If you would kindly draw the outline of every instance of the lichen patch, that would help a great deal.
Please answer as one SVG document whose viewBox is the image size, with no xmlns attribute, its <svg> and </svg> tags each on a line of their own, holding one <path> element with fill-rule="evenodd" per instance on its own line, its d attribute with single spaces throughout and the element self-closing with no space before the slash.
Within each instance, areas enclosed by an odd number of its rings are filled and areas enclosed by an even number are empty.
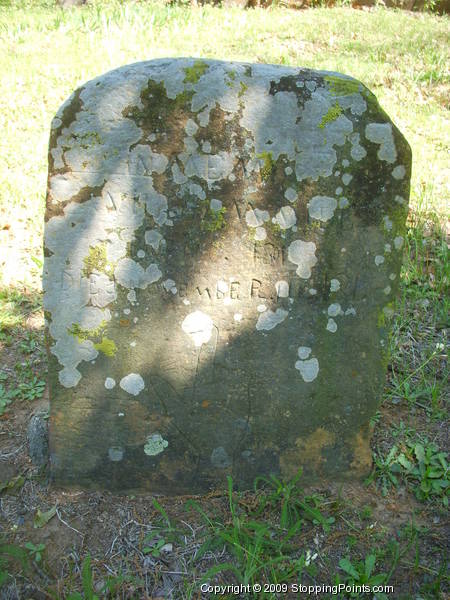
<svg viewBox="0 0 450 600">
<path fill-rule="evenodd" d="M 302 377 L 304 382 L 309 383 L 313 381 L 317 378 L 319 371 L 319 361 L 315 358 L 310 358 L 312 359 L 300 360 L 295 363 L 295 367 L 300 373 Z"/>
<path fill-rule="evenodd" d="M 393 137 L 392 126 L 390 123 L 369 123 L 365 129 L 365 137 L 370 141 L 379 145 L 380 147 L 377 153 L 378 158 L 389 163 L 394 163 L 397 158 L 397 153 Z"/>
<path fill-rule="evenodd" d="M 155 456 L 163 452 L 168 446 L 168 441 L 163 438 L 161 434 L 155 433 L 149 436 L 148 435 L 146 442 L 144 446 L 144 453 L 149 456 Z"/>
<path fill-rule="evenodd" d="M 325 196 L 314 196 L 310 201 L 308 205 L 308 211 L 311 218 L 319 220 L 325 222 L 332 218 L 337 207 L 337 203 L 336 199 L 331 197 Z"/>
<path fill-rule="evenodd" d="M 307 279 L 311 276 L 311 270 L 317 262 L 317 257 L 315 256 L 316 246 L 314 242 L 305 242 L 301 240 L 295 240 L 288 246 L 288 258 L 290 262 L 297 265 L 297 269 L 296 272 L 299 277 Z"/>
<path fill-rule="evenodd" d="M 259 331 L 268 331 L 274 329 L 278 325 L 284 321 L 288 315 L 288 311 L 280 308 L 277 308 L 275 312 L 271 310 L 266 310 L 262 313 L 260 315 L 256 324 L 256 329 Z"/>
<path fill-rule="evenodd" d="M 138 374 L 134 373 L 130 373 L 121 379 L 119 385 L 124 391 L 132 395 L 137 396 L 145 388 L 145 384 L 143 378 Z"/>
</svg>

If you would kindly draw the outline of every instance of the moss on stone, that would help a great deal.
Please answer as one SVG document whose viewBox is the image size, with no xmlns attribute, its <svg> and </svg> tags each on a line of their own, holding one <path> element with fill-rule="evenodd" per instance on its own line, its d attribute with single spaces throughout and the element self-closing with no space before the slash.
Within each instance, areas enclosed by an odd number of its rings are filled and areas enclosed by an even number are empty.
<svg viewBox="0 0 450 600">
<path fill-rule="evenodd" d="M 245 93 L 248 88 L 248 87 L 245 83 L 241 81 L 240 84 L 240 88 L 238 93 L 238 97 L 241 98 Z"/>
<path fill-rule="evenodd" d="M 101 352 L 108 357 L 113 357 L 117 351 L 117 347 L 114 341 L 106 337 L 102 337 L 101 342 L 94 344 L 94 348 Z"/>
<path fill-rule="evenodd" d="M 96 130 L 91 132 L 85 132 L 81 134 L 71 134 L 75 139 L 80 142 L 81 147 L 84 149 L 88 149 L 92 146 L 96 144 L 101 144 L 103 143 L 98 132 Z"/>
<path fill-rule="evenodd" d="M 89 330 L 81 328 L 78 324 L 73 324 L 71 328 L 67 332 L 77 338 L 80 343 L 86 340 L 91 339 L 100 339 L 105 328 L 107 323 L 104 319 L 97 328 Z"/>
<path fill-rule="evenodd" d="M 83 259 L 84 266 L 82 270 L 82 274 L 84 277 L 88 277 L 95 271 L 103 272 L 108 263 L 107 259 L 106 250 L 106 244 L 100 244 L 96 246 L 90 247 L 88 256 Z"/>
<path fill-rule="evenodd" d="M 343 111 L 337 101 L 334 106 L 331 106 L 327 113 L 322 117 L 322 120 L 320 124 L 319 123 L 319 128 L 324 129 L 327 124 L 332 122 L 336 120 L 342 113 Z"/>
<path fill-rule="evenodd" d="M 192 99 L 193 91 L 189 91 L 185 90 L 172 99 L 167 97 L 167 93 L 163 82 L 156 82 L 150 79 L 146 87 L 141 93 L 141 100 L 143 108 L 135 106 L 129 107 L 123 111 L 123 116 L 131 118 L 141 126 L 141 125 L 150 130 L 164 130 L 167 125 L 166 121 L 170 115 L 177 111 L 185 110 Z"/>
<path fill-rule="evenodd" d="M 375 95 L 358 81 L 330 75 L 323 78 L 328 85 L 328 88 L 330 93 L 335 96 L 344 96 L 359 93 L 363 95 L 368 105 L 377 111 L 381 110 L 377 99 Z"/>
<path fill-rule="evenodd" d="M 257 155 L 257 158 L 263 159 L 264 163 L 260 170 L 261 177 L 265 182 L 269 179 L 273 171 L 275 164 L 271 152 L 264 152 Z"/>
<path fill-rule="evenodd" d="M 215 232 L 221 230 L 226 224 L 225 216 L 227 209 L 223 207 L 216 211 L 211 209 L 209 204 L 209 200 L 206 200 L 201 203 L 202 215 L 200 226 L 201 230 L 209 232 Z"/>
<path fill-rule="evenodd" d="M 183 68 L 186 74 L 184 81 L 184 83 L 189 83 L 194 84 L 198 82 L 201 76 L 205 73 L 208 68 L 208 64 L 203 61 L 197 61 L 190 67 Z"/>
<path fill-rule="evenodd" d="M 329 90 L 332 95 L 339 96 L 350 95 L 356 93 L 360 93 L 362 88 L 362 84 L 358 81 L 331 75 L 324 76 L 324 80 L 328 85 Z"/>
</svg>

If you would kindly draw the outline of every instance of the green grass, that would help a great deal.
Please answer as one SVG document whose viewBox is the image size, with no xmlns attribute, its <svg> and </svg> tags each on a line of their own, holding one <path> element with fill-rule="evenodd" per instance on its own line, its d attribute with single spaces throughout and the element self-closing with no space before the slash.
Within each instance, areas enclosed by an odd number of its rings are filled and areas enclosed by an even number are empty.
<svg viewBox="0 0 450 600">
<path fill-rule="evenodd" d="M 402 11 L 378 9 L 370 13 L 343 8 L 293 11 L 280 8 L 247 10 L 229 8 L 225 11 L 209 6 L 193 8 L 166 5 L 161 2 L 115 2 L 95 2 L 80 9 L 62 10 L 55 7 L 53 2 L 12 2 L 12 7 L 0 8 L 0 81 L 3 92 L 0 99 L 0 181 L 0 208 L 8 214 L 24 209 L 29 237 L 25 242 L 33 251 L 32 255 L 40 256 L 40 238 L 46 180 L 46 156 L 50 121 L 59 106 L 78 85 L 110 69 L 132 62 L 167 56 L 192 56 L 284 64 L 339 71 L 356 77 L 374 91 L 382 105 L 406 136 L 413 149 L 412 204 L 417 207 L 422 201 L 426 189 L 426 208 L 443 213 L 448 192 L 448 169 L 447 158 L 450 129 L 446 115 L 449 93 L 448 19 L 429 14 L 413 14 Z"/>
</svg>

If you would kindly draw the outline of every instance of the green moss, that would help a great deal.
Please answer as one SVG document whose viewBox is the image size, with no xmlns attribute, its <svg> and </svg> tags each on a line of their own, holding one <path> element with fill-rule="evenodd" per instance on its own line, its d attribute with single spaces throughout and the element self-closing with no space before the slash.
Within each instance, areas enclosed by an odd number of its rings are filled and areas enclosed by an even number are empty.
<svg viewBox="0 0 450 600">
<path fill-rule="evenodd" d="M 322 120 L 320 124 L 319 123 L 319 128 L 325 128 L 325 126 L 329 123 L 334 121 L 341 115 L 343 111 L 337 101 L 334 106 L 331 106 L 327 113 L 322 118 Z"/>
<path fill-rule="evenodd" d="M 225 207 L 220 208 L 219 210 L 215 211 L 210 208 L 210 201 L 206 200 L 201 203 L 202 217 L 201 215 L 200 227 L 202 231 L 215 232 L 221 230 L 226 224 L 225 215 L 227 211 Z"/>
<path fill-rule="evenodd" d="M 271 152 L 264 152 L 257 155 L 257 158 L 260 158 L 264 160 L 264 163 L 260 171 L 261 177 L 264 181 L 268 180 L 272 173 L 275 164 Z"/>
<path fill-rule="evenodd" d="M 141 93 L 141 100 L 143 108 L 135 106 L 129 107 L 123 111 L 123 116 L 131 118 L 141 126 L 151 129 L 165 129 L 167 125 L 166 121 L 173 112 L 179 111 L 188 108 L 188 104 L 192 99 L 193 91 L 185 91 L 180 93 L 174 99 L 168 98 L 163 81 L 158 83 L 150 79 L 146 87 Z"/>
<path fill-rule="evenodd" d="M 240 88 L 238 93 L 238 97 L 241 98 L 245 93 L 248 88 L 248 87 L 245 83 L 241 81 L 240 84 Z"/>
<path fill-rule="evenodd" d="M 117 347 L 114 341 L 106 337 L 102 337 L 101 342 L 94 344 L 95 349 L 102 353 L 106 356 L 113 357 L 117 351 Z"/>
<path fill-rule="evenodd" d="M 200 78 L 205 72 L 209 68 L 207 63 L 200 61 L 196 61 L 191 67 L 187 67 L 184 69 L 186 76 L 183 83 L 189 83 L 193 84 L 197 83 Z"/>
<path fill-rule="evenodd" d="M 268 221 L 264 223 L 264 227 L 269 235 L 276 244 L 280 247 L 284 247 L 288 244 L 289 236 L 287 231 L 282 229 L 278 223 L 274 223 L 270 218 Z M 263 243 L 271 240 L 269 238 L 261 241 Z M 253 240 L 257 242 L 259 240 Z M 257 230 L 253 230 L 254 232 Z"/>
<path fill-rule="evenodd" d="M 73 324 L 71 328 L 67 332 L 77 338 L 79 342 L 81 342 L 90 339 L 99 339 L 102 335 L 103 331 L 108 323 L 104 319 L 96 329 L 87 330 L 82 328 L 77 324 Z"/>
<path fill-rule="evenodd" d="M 362 89 L 362 85 L 358 81 L 331 75 L 328 75 L 323 78 L 328 85 L 330 93 L 336 96 L 341 96 L 348 95 L 356 93 L 360 93 Z"/>
<path fill-rule="evenodd" d="M 95 271 L 103 272 L 108 263 L 107 259 L 106 250 L 106 244 L 100 244 L 96 246 L 90 247 L 88 256 L 83 259 L 84 266 L 82 270 L 82 274 L 84 277 L 88 277 Z"/>
<path fill-rule="evenodd" d="M 282 230 L 279 224 L 277 223 L 275 223 L 270 220 L 265 223 L 265 227 L 274 234 L 281 234 Z"/>
<path fill-rule="evenodd" d="M 360 93 L 364 96 L 369 106 L 379 111 L 380 109 L 376 96 L 366 88 L 359 82 L 357 81 L 330 75 L 323 78 L 328 85 L 328 88 L 331 94 L 335 96 L 342 96 Z"/>
</svg>

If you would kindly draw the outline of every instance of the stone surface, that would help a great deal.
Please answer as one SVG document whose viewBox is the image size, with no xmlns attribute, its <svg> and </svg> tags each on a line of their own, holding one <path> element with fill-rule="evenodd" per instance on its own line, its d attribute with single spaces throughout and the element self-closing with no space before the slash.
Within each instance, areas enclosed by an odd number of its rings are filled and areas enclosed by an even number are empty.
<svg viewBox="0 0 450 600">
<path fill-rule="evenodd" d="M 47 465 L 49 457 L 48 430 L 48 413 L 37 413 L 31 417 L 28 427 L 27 434 L 28 444 L 30 457 L 34 465 L 41 467 Z"/>
<path fill-rule="evenodd" d="M 59 110 L 52 123 L 46 220 L 44 281 L 50 373 L 52 475 L 57 484 L 144 490 L 165 493 L 201 492 L 223 485 L 228 473 L 241 488 L 249 487 L 257 475 L 273 473 L 291 478 L 301 466 L 307 479 L 361 477 L 370 469 L 369 420 L 376 410 L 385 376 L 387 328 L 398 283 L 408 199 L 411 159 L 409 146 L 364 85 L 340 74 L 293 68 L 189 59 L 167 59 L 135 64 L 108 73 L 80 87 Z"/>
</svg>

